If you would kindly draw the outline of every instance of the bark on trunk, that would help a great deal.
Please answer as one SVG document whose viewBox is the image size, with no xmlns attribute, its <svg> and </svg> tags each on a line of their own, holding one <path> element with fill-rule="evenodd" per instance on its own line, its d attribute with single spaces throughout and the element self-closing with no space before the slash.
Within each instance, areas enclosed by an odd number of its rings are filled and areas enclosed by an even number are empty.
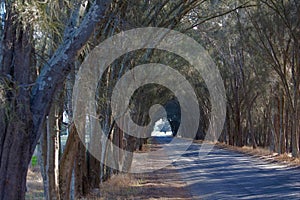
<svg viewBox="0 0 300 200">
<path fill-rule="evenodd" d="M 251 137 L 252 143 L 253 148 L 256 149 L 257 147 L 256 139 L 255 137 L 253 125 L 252 121 L 252 117 L 250 107 L 248 110 L 248 114 L 249 128 Z"/>
<path fill-rule="evenodd" d="M 43 181 L 44 191 L 44 197 L 45 199 L 49 199 L 48 194 L 49 188 L 47 178 L 46 168 L 47 154 L 47 132 L 45 127 L 44 131 L 45 130 L 42 134 L 40 138 L 40 141 L 38 145 L 38 156 L 41 173 Z"/>
<path fill-rule="evenodd" d="M 5 133 L 5 137 L 1 153 L 2 153 L 0 167 L 0 199 L 6 200 L 19 199 L 25 199 L 26 183 L 26 177 L 29 163 L 31 158 L 30 147 L 26 144 L 30 142 L 30 138 L 24 129 L 20 127 L 20 123 L 14 124 L 16 123 L 12 122 L 13 124 L 10 123 Z"/>
<path fill-rule="evenodd" d="M 9 11 L 7 23 L 12 26 L 6 26 L 4 32 L 3 51 L 5 55 L 2 62 L 0 82 L 4 95 L 7 98 L 1 103 L 0 118 L 0 125 L 1 123 L 0 134 L 0 199 L 5 199 L 9 200 L 14 199 L 25 199 L 26 181 L 26 176 L 31 157 L 33 153 L 31 144 L 33 127 L 32 116 L 30 109 L 30 93 L 26 85 L 30 83 L 32 76 L 32 64 L 31 55 L 33 51 L 31 40 L 30 26 L 26 32 L 22 28 L 17 35 L 16 32 L 16 28 L 17 24 L 13 24 L 12 19 L 14 15 L 13 11 Z"/>
<path fill-rule="evenodd" d="M 87 176 L 86 156 L 86 149 L 81 140 L 78 144 L 78 153 L 76 157 L 75 164 L 75 198 L 78 199 L 81 197 L 85 196 L 89 191 L 89 184 Z"/>
<path fill-rule="evenodd" d="M 60 199 L 59 194 L 59 185 L 58 187 L 59 182 L 58 178 L 59 174 L 59 168 L 58 170 L 59 160 L 59 141 L 61 126 L 61 120 L 63 108 L 63 104 L 62 93 L 60 90 L 59 93 L 56 95 L 58 100 L 54 102 L 52 106 L 48 117 L 47 118 L 47 166 L 46 168 L 48 185 L 49 185 L 48 195 L 49 199 Z"/>
<path fill-rule="evenodd" d="M 293 117 L 293 121 L 291 125 L 291 139 L 292 155 L 294 157 L 298 157 L 299 155 L 298 156 L 299 150 L 299 145 L 298 141 L 299 142 L 297 126 L 299 124 L 295 123 L 298 122 L 296 114 L 296 113 L 294 110 L 292 117 Z"/>
<path fill-rule="evenodd" d="M 80 140 L 76 130 L 76 128 L 74 124 L 72 124 L 70 128 L 69 136 L 68 137 L 65 148 L 64 153 L 61 159 L 59 166 L 59 172 L 60 172 L 59 176 L 60 198 L 64 200 L 66 200 L 70 199 L 70 190 L 72 174 L 75 158 L 76 157 L 78 144 Z"/>
</svg>

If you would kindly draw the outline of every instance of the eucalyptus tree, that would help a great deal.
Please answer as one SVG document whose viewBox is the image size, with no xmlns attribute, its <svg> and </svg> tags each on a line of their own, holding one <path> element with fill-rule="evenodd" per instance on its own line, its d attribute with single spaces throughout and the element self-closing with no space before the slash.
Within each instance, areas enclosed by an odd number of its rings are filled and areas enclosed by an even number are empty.
<svg viewBox="0 0 300 200">
<path fill-rule="evenodd" d="M 295 158 L 299 153 L 299 79 L 299 40 L 300 36 L 299 27 L 300 22 L 299 13 L 300 4 L 296 1 L 286 1 L 272 0 L 270 1 L 258 1 L 258 8 L 249 12 L 249 17 L 255 30 L 257 43 L 256 48 L 257 50 L 267 63 L 273 70 L 276 75 L 274 80 L 277 84 L 273 84 L 272 90 L 275 95 L 272 102 L 273 112 L 269 117 L 273 117 L 271 131 L 274 133 L 279 153 L 288 149 L 282 147 L 291 145 L 292 154 Z M 287 140 L 289 136 L 290 142 Z"/>
<path fill-rule="evenodd" d="M 95 29 L 96 24 L 103 18 L 110 1 L 98 1 L 93 3 L 82 21 L 79 25 L 71 24 L 67 27 L 60 43 L 53 54 L 43 66 L 38 75 L 35 67 L 34 54 L 35 29 L 33 21 L 27 20 L 33 20 L 41 14 L 37 8 L 32 9 L 29 1 L 4 1 L 5 5 L 6 15 L 4 23 L 1 55 L 3 58 L 1 62 L 1 90 L 0 147 L 1 145 L 0 156 L 1 161 L 0 168 L 0 199 L 25 199 L 26 177 L 29 162 L 42 132 L 46 116 L 49 112 L 51 104 L 53 100 L 52 98 L 57 90 L 62 87 L 64 81 L 77 54 L 87 41 Z M 75 16 L 71 15 L 70 19 Z"/>
</svg>

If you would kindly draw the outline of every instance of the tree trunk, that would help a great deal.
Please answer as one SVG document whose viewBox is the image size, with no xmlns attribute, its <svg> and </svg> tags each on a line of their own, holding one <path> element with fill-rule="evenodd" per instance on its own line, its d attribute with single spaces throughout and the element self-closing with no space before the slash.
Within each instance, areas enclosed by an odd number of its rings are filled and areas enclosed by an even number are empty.
<svg viewBox="0 0 300 200">
<path fill-rule="evenodd" d="M 78 153 L 76 157 L 75 164 L 75 198 L 78 199 L 81 197 L 85 196 L 89 191 L 89 183 L 87 175 L 86 155 L 86 149 L 81 140 L 78 144 Z"/>
<path fill-rule="evenodd" d="M 61 122 L 63 107 L 62 91 L 59 91 L 56 96 L 57 101 L 54 101 L 52 106 L 50 110 L 49 116 L 46 117 L 46 123 L 45 132 L 42 136 L 40 140 L 41 148 L 41 154 L 40 159 L 41 171 L 43 179 L 44 187 L 45 199 L 60 199 L 59 194 L 59 178 L 58 180 L 59 172 L 58 168 L 59 164 L 59 153 L 60 149 L 59 145 L 59 141 L 61 126 Z"/>
<path fill-rule="evenodd" d="M 96 188 L 99 187 L 100 179 L 100 165 L 101 165 L 100 161 L 96 158 L 90 153 L 89 152 L 87 153 L 88 159 L 88 177 L 90 185 L 92 188 Z M 91 123 L 92 119 L 90 115 L 89 118 L 89 126 L 88 124 L 89 129 L 87 132 L 87 134 L 89 134 L 90 141 L 89 142 L 89 147 L 92 153 L 93 152 L 98 152 L 98 154 L 102 155 L 101 152 L 101 148 L 102 142 L 100 136 L 100 135 L 94 128 L 93 124 Z"/>
<path fill-rule="evenodd" d="M 58 177 L 59 175 L 59 168 L 58 170 L 59 162 L 59 141 L 61 126 L 61 122 L 63 107 L 63 103 L 62 92 L 60 91 L 56 94 L 58 100 L 54 102 L 52 106 L 48 117 L 47 118 L 46 124 L 47 130 L 47 165 L 46 170 L 48 178 L 47 177 L 49 188 L 48 195 L 49 199 L 59 199 L 59 185 L 58 187 L 59 181 Z"/>
<path fill-rule="evenodd" d="M 292 69 L 293 89 L 293 108 L 292 117 L 293 121 L 292 128 L 292 133 L 291 137 L 292 143 L 291 142 L 292 148 L 292 153 L 293 157 L 299 157 L 299 137 L 298 133 L 299 129 L 298 107 L 299 91 L 299 85 L 300 79 L 299 81 L 300 73 L 299 71 L 298 71 L 300 63 L 299 62 L 296 70 L 296 65 L 294 57 L 293 59 Z M 297 52 L 296 55 L 299 56 L 299 50 L 298 52 L 299 46 L 300 45 L 296 45 Z M 296 60 L 297 61 L 297 57 Z"/>
<path fill-rule="evenodd" d="M 284 130 L 285 134 L 285 150 L 288 154 L 290 152 L 289 143 L 289 132 L 290 134 L 289 128 L 290 130 L 289 126 L 290 127 L 289 119 L 290 115 L 289 117 L 289 112 L 288 103 L 286 103 L 285 110 L 285 132 Z"/>
<path fill-rule="evenodd" d="M 253 125 L 252 121 L 252 117 L 250 107 L 248 110 L 248 116 L 249 128 L 252 142 L 252 146 L 255 150 L 257 147 L 256 139 L 255 137 Z"/>
<path fill-rule="evenodd" d="M 43 181 L 44 191 L 44 197 L 45 199 L 49 199 L 48 194 L 49 188 L 47 178 L 46 168 L 47 154 L 47 133 L 46 128 L 44 128 L 44 132 L 41 134 L 40 141 L 38 145 L 38 160 L 40 167 L 42 177 Z"/>
<path fill-rule="evenodd" d="M 14 15 L 13 11 L 10 10 L 6 21 L 7 25 L 4 30 L 3 47 L 2 52 L 4 56 L 1 65 L 0 87 L 5 98 L 1 103 L 0 114 L 0 193 L 0 199 L 8 200 L 25 198 L 26 184 L 26 176 L 28 168 L 34 148 L 32 145 L 32 135 L 31 135 L 33 128 L 32 116 L 30 104 L 30 92 L 26 86 L 26 85 L 30 83 L 32 76 L 32 62 L 31 55 L 33 51 L 31 41 L 30 26 L 26 32 L 21 27 L 18 34 L 16 34 L 16 27 L 18 24 L 11 21 Z"/>
<path fill-rule="evenodd" d="M 299 156 L 298 154 L 299 150 L 299 146 L 298 129 L 297 127 L 298 123 L 297 125 L 298 119 L 297 121 L 296 111 L 293 111 L 292 116 L 293 121 L 291 125 L 291 141 L 292 155 L 293 157 L 297 157 Z"/>
<path fill-rule="evenodd" d="M 25 199 L 26 183 L 26 178 L 28 167 L 31 157 L 30 150 L 30 146 L 26 144 L 30 143 L 30 138 L 26 131 L 22 126 L 20 122 L 15 121 L 8 124 L 3 141 L 1 148 L 0 177 L 0 199 L 6 200 L 19 199 Z"/>
<path fill-rule="evenodd" d="M 231 128 L 231 120 L 229 115 L 227 112 L 226 117 L 227 120 L 226 125 L 228 136 L 228 144 L 233 146 L 234 144 L 233 138 L 233 134 Z"/>
<path fill-rule="evenodd" d="M 72 124 L 70 128 L 69 136 L 68 137 L 65 148 L 64 153 L 59 164 L 59 186 L 60 198 L 64 200 L 66 200 L 70 199 L 70 191 L 72 174 L 75 158 L 76 157 L 78 144 L 80 141 L 76 128 L 74 124 Z"/>
</svg>

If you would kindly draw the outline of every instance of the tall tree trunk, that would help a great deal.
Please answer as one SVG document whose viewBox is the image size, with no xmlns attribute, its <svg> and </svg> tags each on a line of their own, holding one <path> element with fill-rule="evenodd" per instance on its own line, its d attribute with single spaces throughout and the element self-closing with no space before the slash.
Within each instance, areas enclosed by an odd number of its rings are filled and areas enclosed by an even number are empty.
<svg viewBox="0 0 300 200">
<path fill-rule="evenodd" d="M 89 191 L 89 183 L 87 175 L 86 155 L 86 149 L 82 142 L 83 141 L 79 141 L 77 149 L 78 153 L 75 160 L 75 172 L 74 170 L 75 176 L 75 198 L 78 199 L 81 197 L 85 196 Z"/>
<path fill-rule="evenodd" d="M 59 186 L 60 198 L 64 200 L 66 200 L 70 199 L 70 191 L 72 174 L 74 166 L 75 156 L 76 158 L 78 144 L 80 141 L 76 128 L 74 124 L 72 124 L 70 128 L 69 136 L 68 137 L 65 148 L 64 153 L 59 164 Z"/>
<path fill-rule="evenodd" d="M 31 41 L 31 29 L 29 26 L 27 31 L 20 29 L 18 34 L 16 34 L 16 28 L 17 24 L 13 24 L 10 20 L 14 15 L 9 10 L 7 23 L 12 25 L 10 26 L 6 26 L 4 32 L 4 38 L 2 51 L 5 56 L 1 64 L 1 70 L 0 85 L 6 98 L 1 104 L 0 113 L 0 123 L 1 125 L 0 130 L 0 199 L 5 199 L 9 200 L 14 199 L 25 199 L 26 181 L 26 175 L 33 151 L 32 142 L 32 137 L 31 133 L 33 129 L 32 114 L 30 110 L 30 91 L 26 85 L 30 84 L 32 76 L 32 64 L 31 55 L 33 51 Z"/>
<path fill-rule="evenodd" d="M 228 141 L 229 145 L 232 145 L 233 147 L 234 143 L 233 138 L 233 134 L 231 128 L 231 120 L 229 115 L 227 112 L 226 117 L 226 125 L 228 136 Z"/>
<path fill-rule="evenodd" d="M 100 161 L 91 154 L 88 152 L 87 151 L 88 163 L 88 177 L 90 185 L 92 188 L 96 188 L 99 187 L 100 179 L 100 165 L 101 165 Z M 102 155 L 101 152 L 101 148 L 102 142 L 100 136 L 100 134 L 96 131 L 98 130 L 94 130 L 94 127 L 92 123 L 91 124 L 92 120 L 91 116 L 89 116 L 89 123 L 88 125 L 89 129 L 87 132 L 87 134 L 89 134 L 90 141 L 89 139 L 89 144 L 88 144 L 91 151 L 92 152 L 98 152 L 98 155 Z"/>
<path fill-rule="evenodd" d="M 280 123 L 280 128 L 279 133 L 280 131 L 279 142 L 279 147 L 280 145 L 279 150 L 280 152 L 279 153 L 281 154 L 285 152 L 285 140 L 284 127 L 285 129 L 284 124 L 284 97 L 282 93 L 280 95 L 280 104 L 279 108 L 280 112 L 279 111 Z"/>
<path fill-rule="evenodd" d="M 257 146 L 254 130 L 252 120 L 251 110 L 249 107 L 248 112 L 248 117 L 249 127 L 251 138 L 252 144 L 252 146 L 255 150 L 257 147 Z"/>
<path fill-rule="evenodd" d="M 299 119 L 298 114 L 299 116 L 298 106 L 299 94 L 300 74 L 300 61 L 298 61 L 299 51 L 299 47 L 298 42 L 294 41 L 296 42 L 295 46 L 293 53 L 293 60 L 291 68 L 292 73 L 293 85 L 293 108 L 292 117 L 293 121 L 292 128 L 292 133 L 291 137 L 292 143 L 291 141 L 292 149 L 292 153 L 293 157 L 299 157 L 299 137 L 298 133 L 299 129 Z M 296 66 L 297 64 L 297 68 Z"/>
<path fill-rule="evenodd" d="M 26 183 L 26 178 L 28 167 L 31 157 L 30 150 L 29 146 L 23 143 L 24 141 L 28 143 L 30 142 L 30 138 L 26 132 L 26 129 L 20 127 L 20 122 L 11 122 L 15 124 L 9 124 L 5 133 L 5 137 L 2 148 L 1 154 L 0 178 L 0 199 L 6 200 L 17 199 L 25 199 Z"/>
<path fill-rule="evenodd" d="M 49 189 L 47 178 L 48 177 L 46 172 L 47 158 L 47 133 L 46 128 L 45 126 L 44 131 L 41 135 L 39 144 L 38 145 L 38 160 L 40 167 L 42 177 L 43 181 L 44 191 L 44 197 L 46 200 L 49 199 L 48 193 Z"/>
<path fill-rule="evenodd" d="M 59 145 L 59 140 L 61 127 L 62 119 L 63 104 L 62 91 L 58 91 L 58 92 L 55 96 L 57 97 L 55 102 L 54 100 L 48 117 L 47 118 L 46 124 L 47 130 L 47 168 L 47 173 L 49 185 L 49 189 L 48 193 L 49 199 L 59 199 L 59 178 L 58 180 L 59 172 L 59 150 L 60 152 Z"/>
<path fill-rule="evenodd" d="M 292 153 L 293 157 L 298 157 L 299 155 L 298 156 L 299 150 L 299 146 L 298 129 L 298 123 L 297 114 L 295 110 L 292 113 L 292 117 L 293 121 L 291 125 L 291 143 Z"/>
<path fill-rule="evenodd" d="M 59 164 L 59 154 L 60 150 L 59 141 L 61 126 L 61 122 L 63 107 L 62 91 L 60 91 L 55 95 L 57 100 L 53 102 L 49 115 L 46 118 L 46 123 L 45 132 L 42 136 L 40 141 L 41 147 L 41 156 L 40 161 L 41 169 L 43 180 L 44 185 L 45 199 L 59 199 L 59 178 L 58 180 L 59 172 L 58 168 Z"/>
<path fill-rule="evenodd" d="M 285 134 L 285 150 L 288 154 L 290 152 L 289 143 L 289 132 L 290 134 L 289 128 L 290 130 L 289 126 L 290 127 L 289 119 L 290 115 L 289 117 L 289 111 L 288 102 L 286 102 L 285 105 L 286 105 L 285 108 L 285 132 L 284 130 Z"/>
</svg>

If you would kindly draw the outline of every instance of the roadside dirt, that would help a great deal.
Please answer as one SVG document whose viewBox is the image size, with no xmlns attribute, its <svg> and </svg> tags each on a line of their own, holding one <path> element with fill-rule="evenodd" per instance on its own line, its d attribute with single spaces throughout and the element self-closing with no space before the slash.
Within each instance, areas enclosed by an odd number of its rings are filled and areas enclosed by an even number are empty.
<svg viewBox="0 0 300 200">
<path fill-rule="evenodd" d="M 115 175 L 109 180 L 101 184 L 100 189 L 93 189 L 87 197 L 80 199 L 85 200 L 104 200 L 119 199 L 121 200 L 126 199 L 147 199 L 154 200 L 158 199 L 177 200 L 187 200 L 192 199 L 190 194 L 188 191 L 186 183 L 182 181 L 180 175 L 176 169 L 172 166 L 168 166 L 164 168 L 153 172 L 138 174 L 121 174 Z M 30 199 L 37 200 L 43 199 L 43 185 L 41 176 L 40 172 L 37 168 L 35 169 L 30 169 L 27 176 L 27 186 L 28 190 L 26 194 L 26 199 Z M 160 144 L 156 144 L 154 140 L 150 142 L 153 144 L 144 146 L 142 152 L 155 151 L 160 148 Z"/>
<path fill-rule="evenodd" d="M 291 166 L 300 167 L 300 160 L 299 158 L 295 158 L 291 156 L 291 153 L 287 154 L 288 153 L 280 154 L 276 153 L 269 150 L 265 148 L 258 147 L 255 149 L 252 147 L 246 146 L 240 147 L 232 146 L 222 143 L 218 143 L 216 144 L 218 148 L 223 148 L 229 150 L 234 151 L 252 156 L 262 159 L 263 159 L 269 162 L 276 162 L 279 164 L 281 164 Z"/>
<path fill-rule="evenodd" d="M 179 173 L 173 166 L 170 165 L 162 169 L 156 171 L 145 173 L 121 175 L 116 175 L 110 180 L 102 184 L 101 191 L 100 190 L 101 199 L 148 199 L 152 200 L 157 199 L 179 200 L 184 199 L 188 200 L 192 198 L 190 193 L 185 182 L 181 181 L 181 177 Z M 146 145 L 143 149 L 144 152 L 151 151 L 155 151 L 160 148 L 160 144 L 156 143 L 156 141 L 152 140 L 150 145 Z"/>
<path fill-rule="evenodd" d="M 116 175 L 110 180 L 102 184 L 100 190 L 102 190 L 92 194 L 85 199 L 96 199 L 108 199 L 148 199 L 152 200 L 157 199 L 179 200 L 188 199 L 192 199 L 188 191 L 184 182 L 180 181 L 180 178 L 174 168 L 168 166 L 168 167 L 154 172 L 141 174 L 129 175 Z"/>
</svg>

